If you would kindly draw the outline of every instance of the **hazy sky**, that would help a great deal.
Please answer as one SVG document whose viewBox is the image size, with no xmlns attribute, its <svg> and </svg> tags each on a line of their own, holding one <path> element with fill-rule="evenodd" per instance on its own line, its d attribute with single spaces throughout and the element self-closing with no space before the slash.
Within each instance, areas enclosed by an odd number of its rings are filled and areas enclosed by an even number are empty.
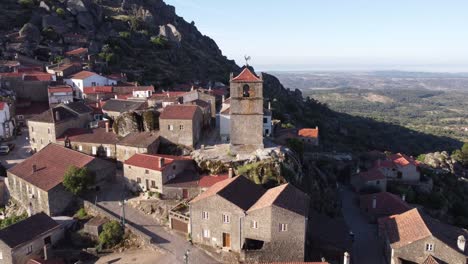
<svg viewBox="0 0 468 264">
<path fill-rule="evenodd" d="M 221 48 L 224 54 L 242 65 L 244 53 L 252 56 L 251 64 L 257 68 L 280 70 L 333 69 L 426 69 L 438 71 L 468 71 L 468 0 L 290 0 L 166 0 L 168 4 L 175 5 L 177 14 L 189 22 L 193 21 L 202 33 L 213 38 Z"/>
</svg>

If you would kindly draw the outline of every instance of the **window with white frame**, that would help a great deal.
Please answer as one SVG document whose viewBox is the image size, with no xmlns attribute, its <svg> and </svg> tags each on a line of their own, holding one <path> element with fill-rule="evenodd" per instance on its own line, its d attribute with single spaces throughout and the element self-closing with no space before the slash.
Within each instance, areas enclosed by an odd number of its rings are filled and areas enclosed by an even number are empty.
<svg viewBox="0 0 468 264">
<path fill-rule="evenodd" d="M 203 237 L 206 238 L 210 238 L 210 231 L 206 229 L 203 229 Z"/>
<path fill-rule="evenodd" d="M 286 225 L 288 224 L 280 224 L 280 231 L 283 232 L 287 231 L 288 226 Z"/>
<path fill-rule="evenodd" d="M 230 223 L 230 216 L 226 214 L 223 214 L 222 219 L 223 217 L 223 223 Z"/>
<path fill-rule="evenodd" d="M 169 131 L 173 131 L 174 130 L 173 125 L 168 125 L 168 129 Z"/>
<path fill-rule="evenodd" d="M 208 219 L 209 217 L 209 215 L 207 211 L 203 211 L 202 214 L 202 219 Z"/>
<path fill-rule="evenodd" d="M 92 155 L 96 155 L 97 151 L 97 149 L 94 145 L 92 148 Z"/>
<path fill-rule="evenodd" d="M 433 252 L 434 250 L 434 245 L 431 243 L 426 243 L 425 247 L 425 251 L 429 252 Z"/>
<path fill-rule="evenodd" d="M 258 229 L 258 222 L 254 220 L 252 220 L 251 223 L 251 228 L 256 229 Z"/>
</svg>

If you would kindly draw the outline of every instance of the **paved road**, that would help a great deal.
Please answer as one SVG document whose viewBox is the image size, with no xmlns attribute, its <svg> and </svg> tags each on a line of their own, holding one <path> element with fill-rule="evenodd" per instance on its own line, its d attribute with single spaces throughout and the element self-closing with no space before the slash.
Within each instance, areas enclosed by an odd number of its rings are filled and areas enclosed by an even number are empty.
<svg viewBox="0 0 468 264">
<path fill-rule="evenodd" d="M 25 127 L 22 131 L 22 135 L 18 136 L 14 140 L 4 143 L 13 143 L 16 145 L 13 151 L 12 150 L 9 154 L 2 156 L 0 156 L 0 162 L 8 169 L 21 162 L 25 159 L 31 156 L 28 152 L 30 151 L 30 148 L 28 135 L 28 131 Z"/>
<path fill-rule="evenodd" d="M 185 263 L 183 257 L 186 251 L 190 249 L 189 259 L 189 263 L 204 263 L 208 264 L 219 263 L 200 249 L 191 245 L 186 239 L 180 235 L 172 233 L 156 222 L 153 218 L 130 206 L 125 206 L 126 221 L 140 227 L 143 232 L 152 236 L 155 244 L 167 251 L 169 253 L 164 255 L 158 263 Z M 98 198 L 98 203 L 104 207 L 117 215 L 121 215 L 121 208 L 119 205 L 119 201 L 125 192 L 124 184 L 119 184 L 111 184 L 101 191 L 102 196 Z M 118 175 L 119 179 L 122 176 Z"/>
<path fill-rule="evenodd" d="M 383 253 L 380 247 L 377 231 L 377 226 L 374 224 L 370 224 L 363 214 L 360 211 L 359 206 L 355 203 L 357 195 L 346 187 L 339 192 L 342 200 L 342 212 L 349 227 L 353 232 L 355 236 L 352 252 L 354 263 L 363 264 L 384 264 Z"/>
</svg>

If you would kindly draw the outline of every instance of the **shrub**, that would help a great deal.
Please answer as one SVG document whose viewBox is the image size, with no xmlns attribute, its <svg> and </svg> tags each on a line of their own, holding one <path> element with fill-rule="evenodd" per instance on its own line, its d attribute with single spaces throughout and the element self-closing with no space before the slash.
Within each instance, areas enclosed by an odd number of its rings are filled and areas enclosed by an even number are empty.
<svg viewBox="0 0 468 264">
<path fill-rule="evenodd" d="M 55 12 L 60 16 L 63 17 L 65 14 L 65 10 L 61 8 L 57 8 Z"/>
<path fill-rule="evenodd" d="M 5 228 L 9 226 L 25 219 L 28 217 L 27 214 L 24 214 L 20 215 L 16 215 L 6 218 L 2 220 L 0 220 L 0 229 L 1 229 Z"/>
<path fill-rule="evenodd" d="M 124 31 L 123 32 L 119 32 L 119 36 L 122 38 L 129 39 L 131 35 L 130 32 Z"/>
<path fill-rule="evenodd" d="M 120 243 L 123 237 L 124 233 L 123 227 L 122 227 L 118 221 L 113 220 L 103 225 L 103 231 L 100 233 L 99 238 L 100 245 L 107 248 L 111 248 L 115 246 L 119 243 Z"/>
<path fill-rule="evenodd" d="M 34 2 L 33 0 L 19 0 L 19 4 L 24 8 L 29 8 L 33 7 L 35 3 Z"/>
<path fill-rule="evenodd" d="M 151 37 L 151 43 L 157 46 L 157 47 L 164 48 L 168 46 L 168 41 L 165 37 L 161 36 L 155 36 Z"/>
<path fill-rule="evenodd" d="M 76 195 L 83 193 L 90 185 L 94 184 L 95 178 L 93 174 L 86 168 L 78 168 L 74 166 L 70 166 L 66 172 L 65 172 L 63 184 L 66 189 Z"/>
<path fill-rule="evenodd" d="M 83 208 L 81 208 L 76 212 L 75 217 L 77 217 L 79 219 L 83 219 L 87 218 L 88 215 L 87 214 L 86 210 Z"/>
</svg>

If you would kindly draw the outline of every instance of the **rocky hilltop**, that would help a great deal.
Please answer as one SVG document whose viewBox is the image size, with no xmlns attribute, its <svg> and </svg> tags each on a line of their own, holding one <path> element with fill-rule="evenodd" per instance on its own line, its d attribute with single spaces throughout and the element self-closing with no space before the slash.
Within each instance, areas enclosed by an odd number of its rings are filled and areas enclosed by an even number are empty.
<svg viewBox="0 0 468 264">
<path fill-rule="evenodd" d="M 124 71 L 131 78 L 156 84 L 168 85 L 177 82 L 200 80 L 227 80 L 229 73 L 238 69 L 234 62 L 227 59 L 212 39 L 200 33 L 193 22 L 189 23 L 177 15 L 174 7 L 166 4 L 160 0 L 21 0 L 1 0 L 0 5 L 0 28 L 2 32 L 0 42 L 0 51 L 6 55 L 10 48 L 9 43 L 19 42 L 14 48 L 21 53 L 45 61 L 53 61 L 62 52 L 75 48 L 78 44 L 66 40 L 72 36 L 80 36 L 84 42 L 81 46 L 87 46 L 91 54 L 97 54 L 107 65 L 106 71 Z M 12 26 L 19 30 L 19 36 L 7 37 L 9 33 L 13 33 Z"/>
</svg>

